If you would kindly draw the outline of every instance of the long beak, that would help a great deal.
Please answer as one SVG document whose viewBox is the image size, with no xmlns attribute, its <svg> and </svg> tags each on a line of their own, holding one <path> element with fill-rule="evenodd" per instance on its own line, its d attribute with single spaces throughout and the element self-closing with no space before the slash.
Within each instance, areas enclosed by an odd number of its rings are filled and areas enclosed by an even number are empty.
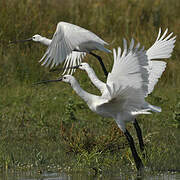
<svg viewBox="0 0 180 180">
<path fill-rule="evenodd" d="M 62 81 L 62 78 L 58 78 L 60 79 L 52 80 L 46 80 L 35 83 L 32 85 L 45 84 L 51 82 L 57 82 Z"/>
<path fill-rule="evenodd" d="M 76 65 L 78 66 L 67 67 L 61 68 L 52 69 L 48 72 L 62 71 L 66 70 L 67 69 L 75 69 L 79 68 L 80 65 Z"/>
<path fill-rule="evenodd" d="M 27 39 L 14 41 L 10 41 L 9 43 L 11 44 L 14 43 L 24 42 L 28 41 L 32 41 L 32 38 L 29 38 Z"/>
</svg>

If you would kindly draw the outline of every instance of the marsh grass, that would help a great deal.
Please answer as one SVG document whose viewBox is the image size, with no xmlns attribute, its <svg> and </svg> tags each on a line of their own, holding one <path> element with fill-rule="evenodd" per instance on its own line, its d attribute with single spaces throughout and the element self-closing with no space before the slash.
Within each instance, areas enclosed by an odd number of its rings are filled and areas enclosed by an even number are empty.
<svg viewBox="0 0 180 180">
<path fill-rule="evenodd" d="M 112 0 L 103 0 L 99 1 L 93 0 L 39 0 L 35 1 L 29 0 L 0 0 L 0 7 L 0 109 L 0 168 L 5 169 L 14 168 L 27 169 L 39 167 L 62 169 L 77 169 L 86 168 L 101 171 L 107 169 L 128 167 L 134 169 L 135 168 L 129 147 L 125 138 L 118 128 L 113 120 L 109 118 L 103 118 L 90 111 L 87 106 L 75 93 L 67 84 L 61 83 L 37 86 L 31 85 L 35 82 L 46 79 L 57 78 L 58 74 L 49 72 L 48 68 L 41 67 L 38 62 L 47 48 L 42 45 L 34 43 L 14 44 L 9 44 L 9 41 L 28 38 L 35 34 L 40 33 L 44 36 L 51 38 L 55 30 L 57 22 L 61 21 L 65 21 L 79 25 L 92 31 L 97 34 L 110 44 L 109 49 L 122 45 L 122 38 L 125 37 L 129 42 L 131 37 L 138 41 L 147 48 L 151 46 L 156 39 L 159 27 L 162 27 L 163 31 L 167 28 L 177 36 L 176 46 L 172 56 L 169 60 L 164 60 L 168 63 L 166 70 L 154 91 L 147 99 L 150 103 L 162 107 L 163 112 L 159 114 L 154 114 L 147 116 L 139 116 L 138 119 L 142 128 L 145 141 L 148 158 L 143 160 L 146 166 L 156 170 L 163 170 L 178 169 L 180 166 L 179 162 L 180 152 L 179 141 L 180 137 L 179 130 L 180 125 L 179 116 L 180 90 L 180 47 L 178 39 L 179 38 L 180 16 L 180 0 L 174 0 L 171 1 L 161 0 L 154 1 L 150 0 L 130 0 L 126 1 Z M 85 72 L 77 70 L 75 75 L 83 88 L 92 93 L 99 94 L 98 90 L 90 82 Z M 85 59 L 95 70 L 100 79 L 105 80 L 104 76 L 98 63 L 93 57 L 87 56 Z M 104 60 L 106 67 L 110 70 L 112 66 L 112 54 L 105 54 L 101 52 L 97 52 Z M 136 134 L 131 124 L 127 127 L 132 133 L 139 151 Z"/>
</svg>

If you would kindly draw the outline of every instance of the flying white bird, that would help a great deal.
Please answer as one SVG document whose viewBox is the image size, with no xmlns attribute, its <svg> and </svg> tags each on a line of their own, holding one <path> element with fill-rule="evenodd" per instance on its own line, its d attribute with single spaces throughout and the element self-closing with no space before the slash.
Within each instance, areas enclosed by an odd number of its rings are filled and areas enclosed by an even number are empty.
<svg viewBox="0 0 180 180">
<path fill-rule="evenodd" d="M 87 53 L 92 55 L 98 59 L 105 74 L 106 77 L 108 73 L 100 56 L 99 56 L 92 52 L 94 50 L 100 50 L 108 53 L 112 52 L 103 46 L 108 45 L 105 41 L 92 32 L 76 25 L 65 22 L 58 22 L 57 27 L 52 39 L 52 40 L 37 34 L 30 38 L 23 40 L 15 41 L 10 43 L 24 42 L 27 41 L 32 41 L 39 42 L 43 44 L 48 46 L 48 47 L 44 55 L 39 62 L 43 62 L 42 65 L 50 66 L 51 64 L 51 68 L 55 66 L 57 66 L 61 63 L 64 62 L 65 71 L 63 72 L 65 73 L 67 68 L 73 66 L 78 65 L 81 63 L 82 59 L 86 54 Z M 71 73 L 71 75 L 74 71 L 73 69 L 69 69 L 67 73 Z"/>
<path fill-rule="evenodd" d="M 92 111 L 97 113 L 105 117 L 110 117 L 114 118 L 118 126 L 124 133 L 129 143 L 135 162 L 137 169 L 140 170 L 143 168 L 143 164 L 135 148 L 134 141 L 132 137 L 126 128 L 126 123 L 134 121 L 137 115 L 142 114 L 150 114 L 150 112 L 148 111 L 161 112 L 161 108 L 154 106 L 150 104 L 145 101 L 145 95 L 148 90 L 148 79 L 149 75 L 146 66 L 148 65 L 148 61 L 146 53 L 147 52 L 142 49 L 139 50 L 139 44 L 135 48 L 131 42 L 129 50 L 127 46 L 124 47 L 124 50 L 121 54 L 121 49 L 119 46 L 117 53 L 113 49 L 114 61 L 112 71 L 108 74 L 107 81 L 105 87 L 101 96 L 94 95 L 87 92 L 82 89 L 77 81 L 73 76 L 69 75 L 65 75 L 61 78 L 56 80 L 43 81 L 38 83 L 54 82 L 63 81 L 69 83 L 78 95 L 86 102 L 88 106 Z M 123 43 L 126 43 L 125 39 Z"/>
</svg>

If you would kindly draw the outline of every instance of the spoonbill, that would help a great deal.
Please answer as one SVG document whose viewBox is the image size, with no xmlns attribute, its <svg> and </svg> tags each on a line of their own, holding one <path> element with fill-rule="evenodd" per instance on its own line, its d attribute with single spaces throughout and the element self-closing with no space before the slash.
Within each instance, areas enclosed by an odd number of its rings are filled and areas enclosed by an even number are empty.
<svg viewBox="0 0 180 180">
<path fill-rule="evenodd" d="M 146 97 L 153 91 L 154 87 L 157 83 L 159 78 L 160 78 L 166 67 L 166 62 L 162 61 L 152 61 L 152 59 L 160 59 L 167 58 L 171 57 L 171 54 L 175 45 L 174 46 L 176 36 L 172 37 L 174 38 L 169 39 L 172 35 L 174 33 L 170 33 L 166 38 L 164 38 L 168 31 L 168 29 L 167 28 L 161 38 L 160 36 L 161 32 L 161 27 L 159 30 L 158 36 L 155 42 L 146 52 L 146 53 L 148 60 L 148 65 L 144 67 L 147 69 L 149 75 L 148 80 L 148 87 L 147 85 L 148 90 L 145 94 L 145 98 Z M 88 63 L 82 63 L 79 65 L 71 68 L 79 68 L 86 71 L 92 83 L 99 89 L 102 94 L 106 91 L 106 83 L 105 83 L 100 80 L 99 80 L 94 71 L 89 65 Z M 135 119 L 133 123 L 134 126 L 136 130 L 138 138 L 141 151 L 145 150 L 144 149 L 144 143 L 143 141 L 141 129 L 136 119 Z M 127 49 L 126 41 L 124 41 L 124 49 Z M 131 43 L 132 48 L 134 45 L 134 41 L 132 38 Z M 137 48 L 139 45 L 138 43 Z"/>
<path fill-rule="evenodd" d="M 12 41 L 11 43 L 23 42 L 30 41 L 40 42 L 48 47 L 44 55 L 39 62 L 43 62 L 42 65 L 46 65 L 47 67 L 51 65 L 51 69 L 55 66 L 57 66 L 61 63 L 65 61 L 64 65 L 65 69 L 64 73 L 62 74 L 66 73 L 66 69 L 69 67 L 73 66 L 78 65 L 81 63 L 82 59 L 86 54 L 87 53 L 93 55 L 100 63 L 106 77 L 108 73 L 102 60 L 101 57 L 94 53 L 93 50 L 99 50 L 108 53 L 112 52 L 111 51 L 103 46 L 108 45 L 108 43 L 103 40 L 95 34 L 92 32 L 76 25 L 65 22 L 60 22 L 57 24 L 57 28 L 51 40 L 47 38 L 37 34 L 30 38 L 24 40 Z M 72 74 L 75 71 L 69 69 L 68 72 Z"/>
<path fill-rule="evenodd" d="M 139 50 L 140 44 L 134 48 L 134 44 L 130 43 L 130 48 L 127 47 L 126 40 L 124 40 L 124 50 L 121 54 L 121 48 L 119 47 L 116 54 L 115 48 L 113 51 L 114 61 L 112 71 L 108 75 L 106 83 L 101 96 L 94 95 L 87 92 L 82 89 L 76 79 L 71 75 L 65 75 L 61 78 L 54 80 L 43 81 L 35 84 L 50 82 L 57 82 L 61 81 L 69 83 L 75 91 L 87 104 L 90 109 L 100 115 L 106 117 L 110 117 L 114 118 L 118 126 L 123 132 L 127 139 L 129 143 L 130 147 L 137 169 L 139 170 L 143 169 L 143 165 L 142 161 L 137 152 L 135 147 L 133 138 L 130 134 L 126 127 L 126 122 L 134 122 L 137 115 L 142 114 L 150 114 L 150 111 L 157 112 L 161 112 L 161 108 L 152 105 L 145 101 L 145 95 L 148 91 L 148 79 L 149 75 L 146 66 L 148 65 L 148 61 L 146 53 L 143 48 Z"/>
</svg>

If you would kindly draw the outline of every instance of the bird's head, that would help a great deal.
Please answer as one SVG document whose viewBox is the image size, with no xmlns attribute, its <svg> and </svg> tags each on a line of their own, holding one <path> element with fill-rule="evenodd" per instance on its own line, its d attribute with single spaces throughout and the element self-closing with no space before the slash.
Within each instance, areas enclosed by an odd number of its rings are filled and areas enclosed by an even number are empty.
<svg viewBox="0 0 180 180">
<path fill-rule="evenodd" d="M 62 81 L 68 83 L 70 83 L 71 85 L 71 83 L 74 79 L 74 77 L 70 75 L 65 75 L 62 77 Z"/>
<path fill-rule="evenodd" d="M 85 70 L 90 68 L 89 64 L 87 63 L 82 63 L 79 65 L 79 69 Z"/>
<path fill-rule="evenodd" d="M 42 36 L 38 34 L 34 35 L 34 37 L 33 35 L 32 40 L 36 42 L 40 42 L 42 38 Z"/>
</svg>

